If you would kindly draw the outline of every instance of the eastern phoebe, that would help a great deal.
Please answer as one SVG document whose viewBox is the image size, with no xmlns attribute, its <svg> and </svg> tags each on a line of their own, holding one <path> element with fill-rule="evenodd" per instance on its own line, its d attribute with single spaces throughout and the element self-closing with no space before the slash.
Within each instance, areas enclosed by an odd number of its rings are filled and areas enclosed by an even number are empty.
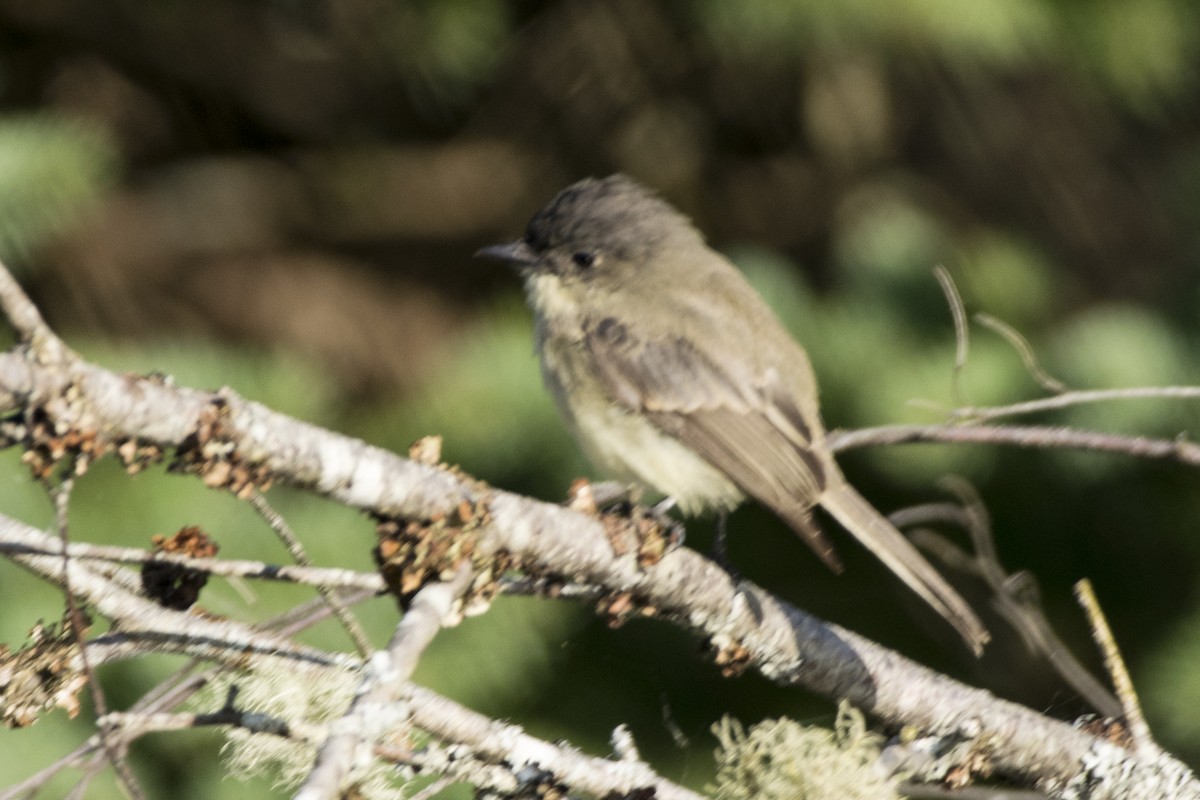
<svg viewBox="0 0 1200 800">
<path fill-rule="evenodd" d="M 710 248 L 687 217 L 627 177 L 615 175 L 602 179 L 585 179 L 566 188 L 530 220 L 523 239 L 478 252 L 519 266 L 535 318 L 535 344 L 545 381 L 563 416 L 592 462 L 616 479 L 644 483 L 673 499 L 685 514 L 733 509 L 748 495 L 769 507 L 795 530 L 832 569 L 840 571 L 840 562 L 810 514 L 820 504 L 957 629 L 976 655 L 990 636 L 972 609 L 893 525 L 847 483 L 825 445 L 814 377 L 806 354 L 734 265 Z"/>
</svg>

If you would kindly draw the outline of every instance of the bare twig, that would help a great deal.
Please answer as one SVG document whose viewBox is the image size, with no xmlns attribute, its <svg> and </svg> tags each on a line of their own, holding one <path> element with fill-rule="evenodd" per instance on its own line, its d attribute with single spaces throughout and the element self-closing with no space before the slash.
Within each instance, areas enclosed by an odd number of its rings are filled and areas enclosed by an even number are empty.
<svg viewBox="0 0 1200 800">
<path fill-rule="evenodd" d="M 1121 401 L 1144 399 L 1200 399 L 1200 387 L 1190 386 L 1164 386 L 1160 387 L 1137 387 L 1118 389 L 1065 391 L 1052 397 L 1000 406 L 984 407 L 963 407 L 954 410 L 952 416 L 960 420 L 982 421 L 1038 413 L 1098 402 Z"/>
<path fill-rule="evenodd" d="M 1025 338 L 1016 329 L 999 319 L 989 314 L 983 313 L 977 313 L 973 318 L 980 324 L 1004 338 L 1017 352 L 1027 371 L 1042 388 L 1052 393 L 1059 394 L 1067 391 L 1066 385 L 1053 377 L 1041 367 L 1031 346 Z"/>
<path fill-rule="evenodd" d="M 97 715 L 102 716 L 107 713 L 107 703 L 101 686 L 87 658 L 86 633 L 88 626 L 77 604 L 70 580 L 68 547 L 70 543 L 69 524 L 69 503 L 74 484 L 74 477 L 66 474 L 57 484 L 50 487 L 55 513 L 55 525 L 61 550 L 62 586 L 69 628 L 78 648 L 82 671 Z M 99 734 L 102 748 L 123 790 L 131 797 L 138 800 L 144 796 L 136 777 L 129 768 L 122 749 L 111 737 L 107 726 L 99 725 Z M 91 769 L 80 782 L 85 785 L 96 772 Z"/>
<path fill-rule="evenodd" d="M 421 791 L 411 796 L 408 800 L 431 800 L 455 781 L 448 778 L 439 778 Z"/>
<path fill-rule="evenodd" d="M 1189 466 L 1200 466 L 1200 445 L 1184 440 L 1169 440 L 1074 430 L 1064 427 L 987 425 L 977 424 L 945 424 L 941 425 L 902 425 L 882 426 L 851 431 L 831 431 L 827 437 L 827 445 L 835 452 L 870 446 L 884 446 L 909 443 L 987 444 L 1026 447 L 1087 450 L 1125 455 L 1140 458 L 1176 461 Z"/>
<path fill-rule="evenodd" d="M 1077 582 L 1075 586 L 1077 599 L 1087 615 L 1096 643 L 1100 650 L 1123 710 L 1123 718 L 1129 730 L 1130 736 L 1138 752 L 1150 758 L 1162 752 L 1154 740 L 1141 708 L 1133 683 L 1107 620 L 1101 608 L 1090 580 L 1085 578 Z"/>
<path fill-rule="evenodd" d="M 951 313 L 954 327 L 956 348 L 953 369 L 952 389 L 955 402 L 961 406 L 963 400 L 961 388 L 961 377 L 967 363 L 969 352 L 969 333 L 963 301 L 949 272 L 944 266 L 939 264 L 934 268 L 933 273 L 942 290 Z"/>
<path fill-rule="evenodd" d="M 945 479 L 941 483 L 958 496 L 959 504 L 941 503 L 915 507 L 893 514 L 890 518 L 902 525 L 948 523 L 961 527 L 971 535 L 974 556 L 933 531 L 924 528 L 913 531 L 910 536 L 917 545 L 959 571 L 977 576 L 993 591 L 993 605 L 1018 633 L 1028 650 L 1045 658 L 1060 676 L 1103 715 L 1116 718 L 1122 711 L 1115 697 L 1089 673 L 1057 635 L 1043 611 L 1035 579 L 1026 572 L 1007 573 L 999 558 L 986 508 L 972 486 L 960 479 Z"/>
<path fill-rule="evenodd" d="M 249 496 L 249 502 L 262 519 L 271 527 L 297 564 L 302 567 L 311 568 L 312 563 L 301 543 L 285 520 L 256 489 L 251 489 Z M 372 649 L 369 639 L 359 622 L 341 601 L 335 590 L 322 584 L 315 584 L 317 591 L 330 608 L 334 616 L 349 635 L 360 656 L 366 657 Z"/>
<path fill-rule="evenodd" d="M 106 561 L 135 564 L 168 563 L 220 577 L 261 579 L 336 589 L 358 588 L 377 593 L 386 590 L 382 578 L 376 573 L 361 572 L 344 568 L 308 567 L 242 560 L 214 558 L 201 558 L 162 552 L 155 552 L 139 548 L 73 542 L 67 545 L 66 552 L 71 559 Z M 58 555 L 62 553 L 61 546 L 39 549 L 31 545 L 0 541 L 0 553 Z"/>
<path fill-rule="evenodd" d="M 282 636 L 291 636 L 328 618 L 333 613 L 324 600 L 318 597 L 308 602 L 287 610 L 259 626 L 264 630 L 273 631 Z M 344 603 L 352 606 L 376 596 L 378 592 L 372 589 L 347 589 L 338 589 Z"/>
</svg>

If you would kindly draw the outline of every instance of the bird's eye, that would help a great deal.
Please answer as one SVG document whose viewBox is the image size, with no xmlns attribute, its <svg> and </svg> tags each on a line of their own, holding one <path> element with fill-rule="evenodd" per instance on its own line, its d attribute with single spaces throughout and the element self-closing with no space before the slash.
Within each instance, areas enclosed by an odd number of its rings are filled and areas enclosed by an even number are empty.
<svg viewBox="0 0 1200 800">
<path fill-rule="evenodd" d="M 597 257 L 595 253 L 590 251 L 578 251 L 573 254 L 572 259 L 573 263 L 579 267 L 584 268 L 590 268 L 596 263 Z"/>
</svg>

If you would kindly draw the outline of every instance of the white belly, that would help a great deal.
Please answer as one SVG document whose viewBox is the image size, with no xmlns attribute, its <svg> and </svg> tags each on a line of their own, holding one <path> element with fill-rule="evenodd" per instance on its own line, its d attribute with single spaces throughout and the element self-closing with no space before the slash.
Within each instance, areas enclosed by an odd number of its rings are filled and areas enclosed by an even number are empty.
<svg viewBox="0 0 1200 800">
<path fill-rule="evenodd" d="M 574 406 L 572 417 L 577 437 L 588 456 L 599 468 L 618 480 L 638 482 L 674 499 L 684 514 L 690 515 L 710 509 L 732 509 L 742 501 L 744 495 L 725 475 L 644 418 L 634 416 L 613 404 L 587 403 Z"/>
<path fill-rule="evenodd" d="M 558 348 L 573 345 L 550 341 L 542 352 L 543 376 L 562 414 L 588 458 L 610 478 L 638 483 L 673 499 L 685 514 L 694 514 L 710 509 L 733 509 L 745 496 L 724 474 L 645 418 L 633 414 L 607 399 L 596 377 L 580 371 L 581 363 L 575 359 L 564 359 Z"/>
<path fill-rule="evenodd" d="M 732 509 L 744 499 L 744 495 L 724 474 L 648 421 L 609 401 L 582 348 L 582 332 L 579 328 L 580 313 L 571 294 L 563 290 L 557 278 L 544 274 L 534 274 L 527 283 L 527 291 L 536 314 L 536 340 L 545 382 L 562 414 L 588 458 L 610 478 L 628 482 L 636 482 L 672 498 L 686 515 L 710 509 Z"/>
</svg>

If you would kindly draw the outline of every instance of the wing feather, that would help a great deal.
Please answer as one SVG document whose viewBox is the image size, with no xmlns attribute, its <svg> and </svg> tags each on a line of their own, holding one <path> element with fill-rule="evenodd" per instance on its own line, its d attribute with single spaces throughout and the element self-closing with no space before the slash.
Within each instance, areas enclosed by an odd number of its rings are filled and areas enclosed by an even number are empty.
<svg viewBox="0 0 1200 800">
<path fill-rule="evenodd" d="M 808 419 L 785 390 L 773 368 L 754 375 L 744 364 L 717 363 L 681 336 L 637 339 L 625 325 L 609 317 L 585 328 L 585 343 L 609 396 L 632 412 L 645 414 L 655 425 L 727 475 L 740 489 L 782 516 L 831 567 L 840 568 L 831 544 L 811 519 L 810 512 L 826 486 L 826 467 L 811 446 L 816 421 Z"/>
</svg>

